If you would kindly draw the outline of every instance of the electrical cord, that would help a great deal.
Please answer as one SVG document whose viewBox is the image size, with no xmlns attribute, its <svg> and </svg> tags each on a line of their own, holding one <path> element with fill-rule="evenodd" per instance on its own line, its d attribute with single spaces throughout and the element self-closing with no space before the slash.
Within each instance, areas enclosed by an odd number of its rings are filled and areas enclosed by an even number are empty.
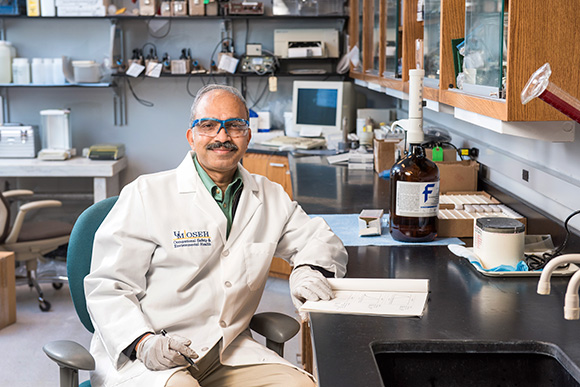
<svg viewBox="0 0 580 387">
<path fill-rule="evenodd" d="M 543 269 L 548 262 L 552 259 L 560 255 L 565 247 L 571 234 L 568 225 L 569 220 L 576 215 L 580 214 L 580 210 L 576 210 L 567 217 L 564 223 L 564 227 L 566 231 L 566 235 L 564 240 L 560 246 L 556 248 L 553 252 L 545 252 L 539 256 L 535 254 L 525 254 L 524 261 L 528 266 L 530 270 L 538 270 Z"/>
<path fill-rule="evenodd" d="M 142 47 L 141 50 L 144 54 L 145 52 L 145 48 L 148 46 L 152 46 L 153 50 L 153 52 L 157 57 L 157 49 L 155 44 L 150 42 L 146 42 Z"/>
<path fill-rule="evenodd" d="M 153 107 L 154 105 L 152 102 L 139 98 L 136 94 L 127 75 L 125 75 L 125 80 L 126 78 L 127 83 L 132 94 L 136 101 L 143 105 L 147 107 Z"/>
<path fill-rule="evenodd" d="M 258 85 L 258 90 L 260 85 L 259 84 L 264 83 L 264 87 L 256 100 L 250 95 L 249 91 L 247 92 L 248 96 L 248 100 L 252 100 L 252 106 L 249 107 L 249 109 L 254 109 L 262 99 L 264 95 L 268 88 L 268 83 L 266 80 L 265 84 L 264 82 L 264 78 L 260 78 L 260 82 Z"/>
</svg>

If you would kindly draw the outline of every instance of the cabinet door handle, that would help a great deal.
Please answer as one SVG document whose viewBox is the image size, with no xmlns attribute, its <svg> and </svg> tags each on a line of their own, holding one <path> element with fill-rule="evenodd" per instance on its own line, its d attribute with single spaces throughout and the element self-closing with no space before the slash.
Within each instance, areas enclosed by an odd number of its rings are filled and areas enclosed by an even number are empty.
<svg viewBox="0 0 580 387">
<path fill-rule="evenodd" d="M 275 163 L 271 162 L 268 164 L 272 167 L 279 167 L 284 168 L 285 166 L 285 164 L 281 163 Z"/>
</svg>

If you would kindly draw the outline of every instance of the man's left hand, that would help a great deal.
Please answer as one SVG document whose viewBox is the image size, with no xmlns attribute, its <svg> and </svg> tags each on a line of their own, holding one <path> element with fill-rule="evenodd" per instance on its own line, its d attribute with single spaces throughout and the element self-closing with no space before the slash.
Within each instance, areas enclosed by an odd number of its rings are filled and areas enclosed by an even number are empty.
<svg viewBox="0 0 580 387">
<path fill-rule="evenodd" d="M 293 303 L 298 310 L 305 301 L 329 300 L 335 296 L 328 281 L 322 273 L 307 266 L 301 266 L 296 268 L 291 272 L 289 281 L 292 299 Z"/>
</svg>

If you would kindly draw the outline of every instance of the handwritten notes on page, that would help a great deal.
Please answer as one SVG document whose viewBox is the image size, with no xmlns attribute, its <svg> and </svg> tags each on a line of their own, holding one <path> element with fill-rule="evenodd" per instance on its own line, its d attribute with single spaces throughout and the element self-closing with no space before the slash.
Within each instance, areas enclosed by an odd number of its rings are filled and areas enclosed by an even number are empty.
<svg viewBox="0 0 580 387">
<path fill-rule="evenodd" d="M 412 316 L 422 316 L 427 300 L 429 288 L 429 280 L 425 279 L 371 279 L 344 278 L 340 279 L 328 279 L 336 297 L 328 301 L 307 301 L 299 310 L 303 312 L 312 312 L 346 314 L 354 314 L 407 317 Z"/>
</svg>

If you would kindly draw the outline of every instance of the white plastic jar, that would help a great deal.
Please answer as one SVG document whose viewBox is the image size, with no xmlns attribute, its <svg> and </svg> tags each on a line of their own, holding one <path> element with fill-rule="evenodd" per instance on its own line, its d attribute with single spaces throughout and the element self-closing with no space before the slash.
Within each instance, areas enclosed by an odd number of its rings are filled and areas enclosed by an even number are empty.
<svg viewBox="0 0 580 387">
<path fill-rule="evenodd" d="M 12 57 L 11 46 L 5 41 L 0 41 L 0 83 L 6 84 L 11 83 L 12 79 Z"/>
<path fill-rule="evenodd" d="M 13 83 L 22 85 L 31 83 L 31 79 L 30 66 L 29 60 L 26 58 L 14 58 L 12 64 L 12 73 Z"/>
<path fill-rule="evenodd" d="M 473 246 L 475 254 L 479 259 L 485 269 L 490 269 L 502 265 L 509 265 L 515 267 L 524 257 L 525 231 L 525 225 L 517 219 L 502 217 L 483 217 L 475 219 L 474 226 Z"/>
</svg>

